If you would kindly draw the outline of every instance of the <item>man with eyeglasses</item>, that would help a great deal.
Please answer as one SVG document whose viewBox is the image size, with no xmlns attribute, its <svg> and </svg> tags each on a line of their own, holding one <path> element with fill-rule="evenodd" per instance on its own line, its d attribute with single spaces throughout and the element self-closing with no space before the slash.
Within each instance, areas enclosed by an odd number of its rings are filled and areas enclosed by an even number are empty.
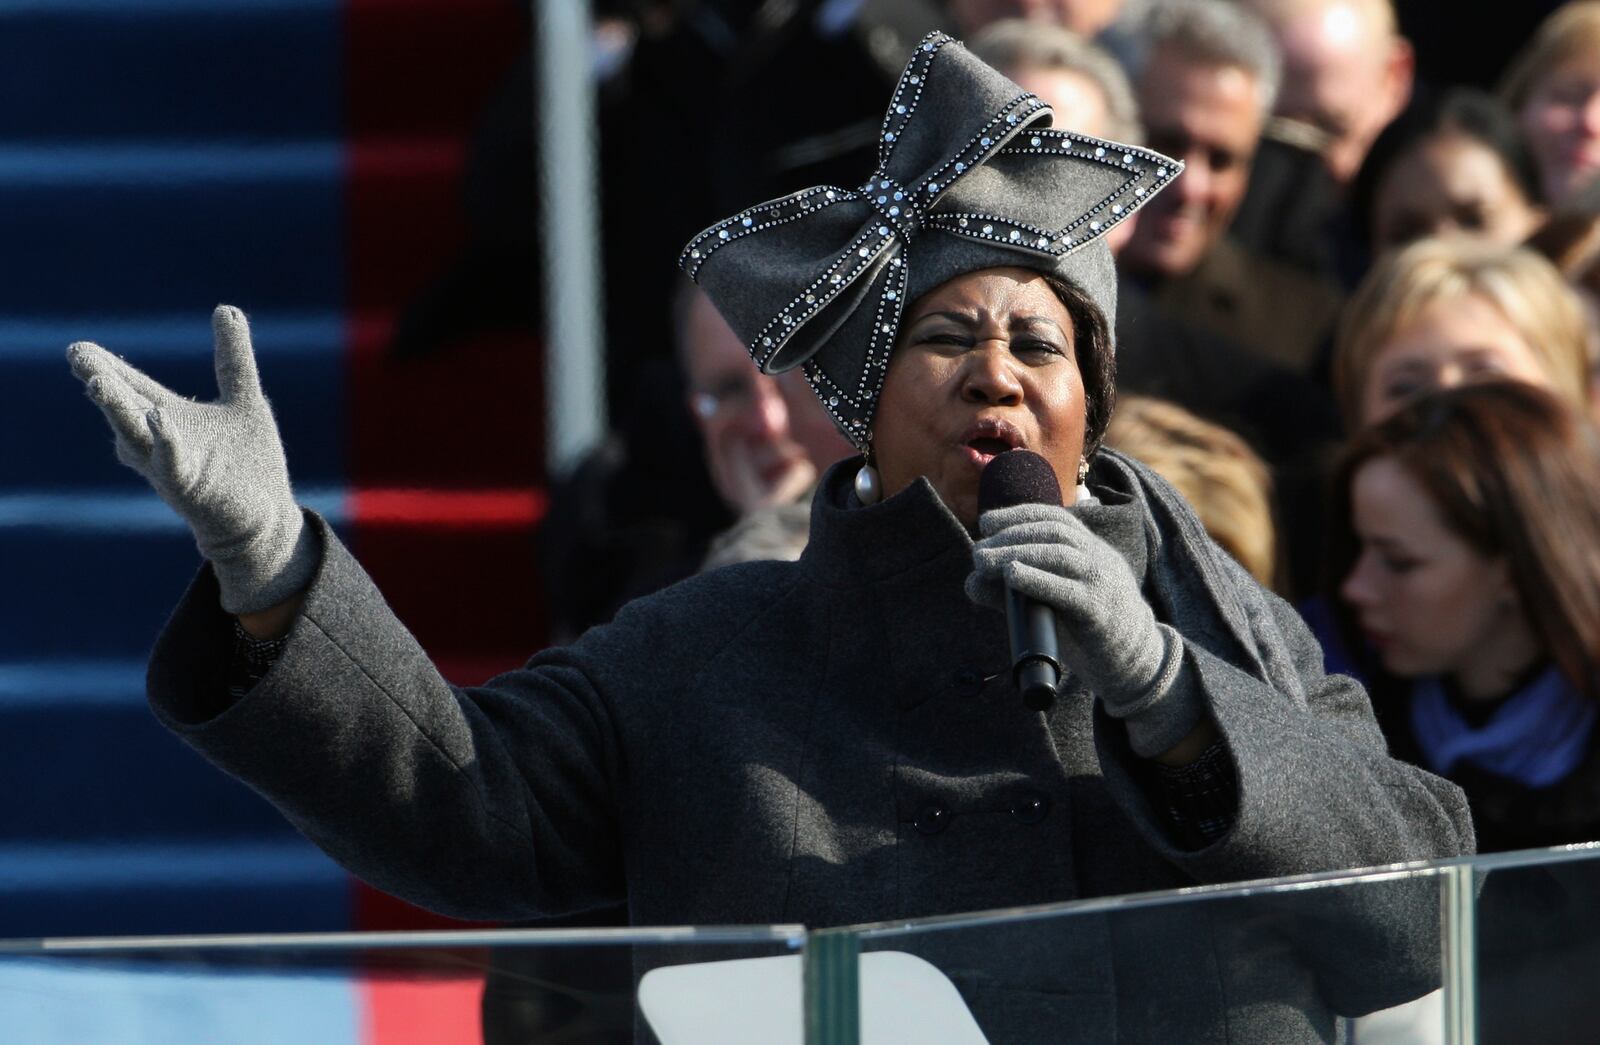
<svg viewBox="0 0 1600 1045">
<path fill-rule="evenodd" d="M 810 494 L 824 468 L 853 453 L 798 369 L 770 377 L 751 367 L 749 352 L 700 289 L 685 283 L 675 304 L 679 359 L 685 372 L 689 406 L 704 441 L 706 464 L 715 489 L 741 520 L 713 544 L 707 566 L 760 558 L 797 558 L 808 532 Z"/>
</svg>

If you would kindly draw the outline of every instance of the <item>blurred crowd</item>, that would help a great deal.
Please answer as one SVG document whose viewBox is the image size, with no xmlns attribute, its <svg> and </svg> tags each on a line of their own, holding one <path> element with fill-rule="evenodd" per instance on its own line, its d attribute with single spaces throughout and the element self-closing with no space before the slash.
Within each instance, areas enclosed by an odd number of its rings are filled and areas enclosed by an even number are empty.
<svg viewBox="0 0 1600 1045">
<path fill-rule="evenodd" d="M 1485 851 L 1600 839 L 1600 439 L 1594 431 L 1600 350 L 1600 1 L 1474 7 L 1385 0 L 643 0 L 600 7 L 595 41 L 602 75 L 602 178 L 612 439 L 557 490 L 545 538 L 556 641 L 608 617 L 623 601 L 703 569 L 750 558 L 796 558 L 806 543 L 810 494 L 824 468 L 853 453 L 797 374 L 763 376 L 705 296 L 676 275 L 676 251 L 698 229 L 737 208 L 817 184 L 855 186 L 869 171 L 882 108 L 910 48 L 930 29 L 944 29 L 1053 108 L 1055 126 L 1155 149 L 1186 163 L 1175 184 L 1113 234 L 1119 267 L 1118 410 L 1107 443 L 1151 463 L 1191 501 L 1215 539 L 1249 571 L 1298 605 L 1325 643 L 1329 668 L 1362 676 L 1395 752 L 1464 785 Z"/>
</svg>

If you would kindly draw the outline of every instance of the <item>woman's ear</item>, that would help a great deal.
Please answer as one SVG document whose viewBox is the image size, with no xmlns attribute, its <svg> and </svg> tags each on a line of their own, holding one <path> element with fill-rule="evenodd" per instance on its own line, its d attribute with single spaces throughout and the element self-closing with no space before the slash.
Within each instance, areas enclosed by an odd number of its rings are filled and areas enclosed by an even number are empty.
<svg viewBox="0 0 1600 1045">
<path fill-rule="evenodd" d="M 1485 580 L 1489 586 L 1497 605 L 1504 614 L 1524 615 L 1520 593 L 1514 581 L 1513 572 L 1507 559 L 1501 556 L 1489 560 Z"/>
</svg>

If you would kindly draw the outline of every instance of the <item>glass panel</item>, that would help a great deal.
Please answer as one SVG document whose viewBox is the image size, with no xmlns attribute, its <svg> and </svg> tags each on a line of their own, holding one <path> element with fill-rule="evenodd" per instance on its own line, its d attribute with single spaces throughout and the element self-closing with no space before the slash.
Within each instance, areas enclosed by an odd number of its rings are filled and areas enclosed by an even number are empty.
<svg viewBox="0 0 1600 1045">
<path fill-rule="evenodd" d="M 863 1042 L 892 1041 L 885 1030 L 936 1006 L 938 1015 L 921 1041 L 949 1043 L 1256 1041 L 1277 1043 L 1331 1041 L 1341 1034 L 1361 1040 L 1442 1041 L 1441 914 L 1445 869 L 1421 866 L 1359 875 L 1325 875 L 1222 888 L 1206 888 L 861 928 L 860 991 Z"/>
<path fill-rule="evenodd" d="M 239 1045 L 291 1042 L 361 1045 L 372 1042 L 441 1045 L 551 1041 L 590 1043 L 753 1041 L 801 1043 L 801 955 L 804 933 L 797 926 L 717 929 L 603 930 L 17 941 L 0 944 L 0 1024 L 8 1041 L 113 1043 L 227 1042 Z"/>
<path fill-rule="evenodd" d="M 1477 857 L 1474 863 L 1477 872 L 1476 953 L 1478 1040 L 1484 1042 L 1520 1041 L 1548 1043 L 1595 1041 L 1600 1032 L 1600 846 L 1590 845 L 1557 850 L 1543 850 Z"/>
</svg>

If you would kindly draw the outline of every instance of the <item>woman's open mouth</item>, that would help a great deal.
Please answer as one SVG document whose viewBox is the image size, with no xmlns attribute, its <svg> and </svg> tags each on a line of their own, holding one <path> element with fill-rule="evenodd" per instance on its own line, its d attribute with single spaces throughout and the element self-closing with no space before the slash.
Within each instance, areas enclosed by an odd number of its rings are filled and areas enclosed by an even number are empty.
<svg viewBox="0 0 1600 1045">
<path fill-rule="evenodd" d="M 980 467 L 986 466 L 994 457 L 1024 445 L 1020 431 L 1008 422 L 986 418 L 975 423 L 964 434 L 963 445 L 970 459 Z"/>
<path fill-rule="evenodd" d="M 981 438 L 969 441 L 966 445 L 981 462 L 986 464 L 999 454 L 1009 451 L 1012 447 L 1002 440 L 993 438 Z"/>
</svg>

